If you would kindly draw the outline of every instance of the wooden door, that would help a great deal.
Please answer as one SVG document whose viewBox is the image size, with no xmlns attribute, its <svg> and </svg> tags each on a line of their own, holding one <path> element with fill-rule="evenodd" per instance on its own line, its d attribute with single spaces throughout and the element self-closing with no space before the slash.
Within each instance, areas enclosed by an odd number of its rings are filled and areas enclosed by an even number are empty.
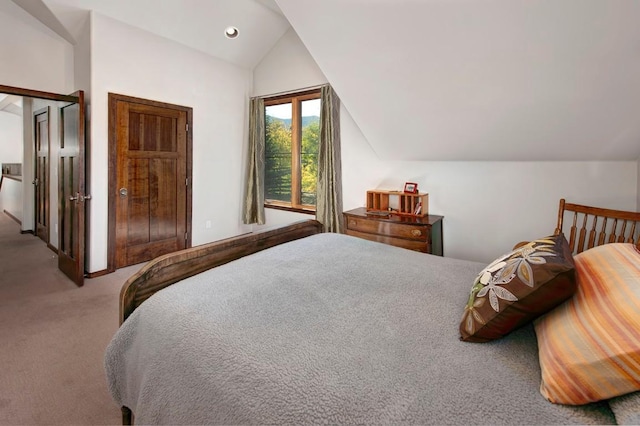
<svg viewBox="0 0 640 426">
<path fill-rule="evenodd" d="M 188 125 L 190 118 L 190 108 L 110 94 L 110 132 L 115 139 L 114 143 L 115 159 L 113 166 L 116 184 L 110 190 L 115 212 L 115 249 L 113 254 L 114 266 L 118 268 L 147 261 L 155 257 L 190 246 L 189 222 L 190 218 L 190 198 L 189 183 L 191 163 L 188 146 Z"/>
<path fill-rule="evenodd" d="M 47 243 L 49 243 L 49 222 L 50 218 L 49 211 L 49 179 L 50 161 L 49 154 L 50 150 L 49 133 L 49 107 L 45 107 L 35 112 L 34 118 L 35 164 L 35 175 L 33 180 L 35 197 L 35 228 L 37 236 Z"/>
<path fill-rule="evenodd" d="M 81 91 L 71 94 L 79 100 L 62 107 L 60 111 L 60 144 L 58 160 L 59 233 L 58 261 L 59 269 L 63 272 L 78 285 L 82 286 L 84 282 L 85 258 L 85 201 L 91 197 L 85 194 L 85 134 L 84 93 Z"/>
</svg>

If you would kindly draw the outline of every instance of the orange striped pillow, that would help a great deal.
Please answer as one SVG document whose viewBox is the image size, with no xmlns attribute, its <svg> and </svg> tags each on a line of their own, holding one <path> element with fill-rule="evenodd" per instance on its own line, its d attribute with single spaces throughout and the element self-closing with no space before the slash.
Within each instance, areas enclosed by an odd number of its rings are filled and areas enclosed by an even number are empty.
<svg viewBox="0 0 640 426">
<path fill-rule="evenodd" d="M 593 248 L 575 256 L 577 291 L 573 297 L 534 323 L 539 347 L 539 357 L 542 373 L 541 394 L 554 403 L 576 405 L 602 400 L 640 390 L 640 252 L 633 244 L 615 243 Z"/>
</svg>

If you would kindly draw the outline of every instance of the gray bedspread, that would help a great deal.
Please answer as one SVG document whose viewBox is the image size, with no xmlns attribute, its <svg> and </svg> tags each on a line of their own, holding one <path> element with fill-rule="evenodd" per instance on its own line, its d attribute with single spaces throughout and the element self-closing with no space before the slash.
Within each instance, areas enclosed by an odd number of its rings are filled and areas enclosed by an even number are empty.
<svg viewBox="0 0 640 426">
<path fill-rule="evenodd" d="M 615 421 L 607 403 L 575 407 L 553 405 L 539 394 L 540 378 L 536 338 L 529 325 L 496 342 L 468 343 L 459 341 L 458 326 L 473 280 L 484 264 L 432 256 L 342 235 L 320 234 L 272 248 L 208 271 L 164 289 L 142 304 L 121 327 L 106 350 L 105 363 L 109 388 L 117 403 L 131 408 L 138 424 L 475 424 L 607 424 Z"/>
</svg>

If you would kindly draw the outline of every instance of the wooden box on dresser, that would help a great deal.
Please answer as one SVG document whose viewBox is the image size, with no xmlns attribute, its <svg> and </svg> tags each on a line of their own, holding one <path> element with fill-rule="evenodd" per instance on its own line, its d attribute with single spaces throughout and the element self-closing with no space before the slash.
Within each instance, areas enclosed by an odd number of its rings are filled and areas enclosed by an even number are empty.
<svg viewBox="0 0 640 426">
<path fill-rule="evenodd" d="M 433 215 L 428 215 L 421 217 L 392 214 L 382 214 L 369 212 L 364 208 L 357 208 L 349 211 L 343 212 L 346 234 L 366 239 L 435 255 L 443 256 L 442 229 L 442 222 L 443 216 Z"/>
</svg>

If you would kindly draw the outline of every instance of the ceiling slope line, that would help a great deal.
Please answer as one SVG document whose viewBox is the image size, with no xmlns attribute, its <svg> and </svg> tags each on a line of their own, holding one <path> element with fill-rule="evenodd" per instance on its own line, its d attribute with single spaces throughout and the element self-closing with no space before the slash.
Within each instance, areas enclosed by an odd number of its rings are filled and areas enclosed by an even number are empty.
<svg viewBox="0 0 640 426">
<path fill-rule="evenodd" d="M 73 45 L 77 43 L 75 39 L 42 0 L 11 0 L 17 5 L 68 42 Z"/>
</svg>

